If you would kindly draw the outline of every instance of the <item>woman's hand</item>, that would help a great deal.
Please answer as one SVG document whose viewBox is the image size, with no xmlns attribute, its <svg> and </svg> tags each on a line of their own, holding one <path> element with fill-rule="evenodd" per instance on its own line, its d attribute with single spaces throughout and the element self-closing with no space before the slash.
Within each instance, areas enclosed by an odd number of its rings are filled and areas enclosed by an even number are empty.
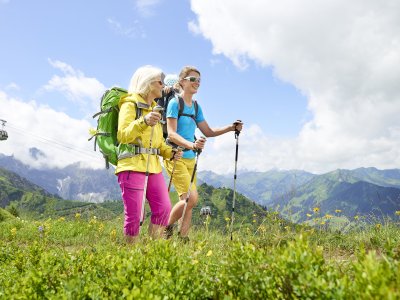
<svg viewBox="0 0 400 300">
<path fill-rule="evenodd" d="M 199 137 L 201 138 L 196 139 L 194 143 L 193 142 L 193 146 L 192 148 L 194 151 L 199 150 L 205 149 L 204 148 L 206 140 L 204 137 Z"/>
<path fill-rule="evenodd" d="M 159 122 L 161 118 L 161 114 L 157 112 L 153 112 L 153 111 L 149 113 L 144 117 L 145 124 L 149 126 L 154 126 Z"/>
<path fill-rule="evenodd" d="M 243 124 L 241 120 L 235 120 L 237 121 L 233 122 L 232 127 L 232 131 L 241 132 L 242 128 L 243 128 Z"/>
<path fill-rule="evenodd" d="M 174 149 L 173 152 L 174 150 L 174 154 L 172 159 L 176 161 L 177 160 L 181 159 L 183 155 L 183 151 L 182 150 Z"/>
</svg>

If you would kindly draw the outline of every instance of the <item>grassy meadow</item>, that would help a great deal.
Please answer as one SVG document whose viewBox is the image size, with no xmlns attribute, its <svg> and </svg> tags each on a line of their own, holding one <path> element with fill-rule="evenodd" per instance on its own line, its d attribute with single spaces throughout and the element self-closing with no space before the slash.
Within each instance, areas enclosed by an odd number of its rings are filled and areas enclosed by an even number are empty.
<svg viewBox="0 0 400 300">
<path fill-rule="evenodd" d="M 132 245 L 126 244 L 122 235 L 123 215 L 110 219 L 81 215 L 33 220 L 13 216 L 5 210 L 0 210 L 0 299 L 400 299 L 400 220 L 393 220 L 382 224 L 356 225 L 344 232 L 331 229 L 327 226 L 304 226 L 283 224 L 274 212 L 260 219 L 255 216 L 252 224 L 236 224 L 231 241 L 228 225 L 230 220 L 226 218 L 226 225 L 223 229 L 213 227 L 213 218 L 209 217 L 192 229 L 190 243 L 183 243 L 175 236 L 170 240 L 151 240 L 146 233 L 146 228 L 142 229 L 140 241 Z"/>
</svg>

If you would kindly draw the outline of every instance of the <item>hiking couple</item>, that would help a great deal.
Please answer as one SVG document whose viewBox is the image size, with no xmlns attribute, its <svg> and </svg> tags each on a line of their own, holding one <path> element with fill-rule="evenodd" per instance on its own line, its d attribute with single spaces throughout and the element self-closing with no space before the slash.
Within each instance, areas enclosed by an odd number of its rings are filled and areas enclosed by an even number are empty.
<svg viewBox="0 0 400 300">
<path fill-rule="evenodd" d="M 173 226 L 182 216 L 186 200 L 188 200 L 184 218 L 181 222 L 180 237 L 187 242 L 192 215 L 192 209 L 196 205 L 198 198 L 196 187 L 196 178 L 192 176 L 195 166 L 197 153 L 203 149 L 206 142 L 205 138 L 195 139 L 195 130 L 197 126 L 205 137 L 215 137 L 231 131 L 242 131 L 242 123 L 238 122 L 219 128 L 210 128 L 203 115 L 201 106 L 197 104 L 196 114 L 193 97 L 200 85 L 200 73 L 195 67 L 187 66 L 181 70 L 177 87 L 184 102 L 183 114 L 179 115 L 179 101 L 178 96 L 169 101 L 166 111 L 168 136 L 170 141 L 176 145 L 184 147 L 184 151 L 173 149 L 164 140 L 162 127 L 160 123 L 161 115 L 157 110 L 158 106 L 154 99 L 161 98 L 164 88 L 164 74 L 161 70 L 152 66 L 144 66 L 136 70 L 131 79 L 127 97 L 120 98 L 119 107 L 119 116 L 117 137 L 120 144 L 131 144 L 135 150 L 135 154 L 119 159 L 116 170 L 124 204 L 124 233 L 128 242 L 133 242 L 139 234 L 139 230 L 144 218 L 144 195 L 148 202 L 152 213 L 149 228 L 149 234 L 153 237 L 160 237 L 163 233 L 167 239 L 172 235 Z M 167 187 L 162 174 L 162 167 L 158 156 L 163 156 L 165 168 L 171 177 L 173 171 L 172 181 L 180 199 L 172 209 Z M 135 119 L 137 106 L 141 108 L 142 116 Z M 189 199 L 187 196 L 190 190 Z"/>
</svg>

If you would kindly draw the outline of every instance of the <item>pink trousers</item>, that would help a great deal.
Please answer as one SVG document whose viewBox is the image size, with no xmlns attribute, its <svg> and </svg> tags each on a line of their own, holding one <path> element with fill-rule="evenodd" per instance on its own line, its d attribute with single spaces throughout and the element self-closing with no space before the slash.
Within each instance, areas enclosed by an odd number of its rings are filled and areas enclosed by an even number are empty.
<svg viewBox="0 0 400 300">
<path fill-rule="evenodd" d="M 125 215 L 124 230 L 125 235 L 135 236 L 139 234 L 140 219 L 141 213 L 145 179 L 146 175 L 142 172 L 126 171 L 118 173 L 118 182 L 120 186 L 122 194 L 122 198 L 124 203 L 124 213 Z M 171 205 L 168 192 L 162 173 L 156 174 L 149 174 L 146 196 L 152 213 L 151 218 L 151 223 L 164 226 L 168 225 L 169 216 L 171 209 Z"/>
</svg>

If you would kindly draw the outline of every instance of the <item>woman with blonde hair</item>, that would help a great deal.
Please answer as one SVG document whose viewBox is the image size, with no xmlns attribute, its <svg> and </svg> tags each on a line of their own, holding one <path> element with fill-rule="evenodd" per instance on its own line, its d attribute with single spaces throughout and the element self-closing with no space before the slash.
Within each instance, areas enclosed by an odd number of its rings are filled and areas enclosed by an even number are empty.
<svg viewBox="0 0 400 300">
<path fill-rule="evenodd" d="M 182 155 L 182 151 L 175 152 L 164 142 L 162 127 L 160 123 L 160 113 L 154 110 L 157 104 L 154 100 L 162 95 L 164 74 L 161 70 L 152 66 L 144 66 L 136 70 L 132 77 L 127 96 L 122 98 L 119 103 L 119 116 L 117 137 L 120 144 L 118 162 L 116 170 L 124 204 L 124 212 L 125 216 L 124 231 L 128 242 L 133 242 L 137 237 L 144 218 L 144 202 L 146 197 L 152 213 L 149 228 L 149 234 L 154 237 L 159 237 L 164 228 L 168 223 L 171 206 L 169 196 L 162 172 L 159 156 L 162 156 L 165 160 L 180 159 Z"/>
</svg>

